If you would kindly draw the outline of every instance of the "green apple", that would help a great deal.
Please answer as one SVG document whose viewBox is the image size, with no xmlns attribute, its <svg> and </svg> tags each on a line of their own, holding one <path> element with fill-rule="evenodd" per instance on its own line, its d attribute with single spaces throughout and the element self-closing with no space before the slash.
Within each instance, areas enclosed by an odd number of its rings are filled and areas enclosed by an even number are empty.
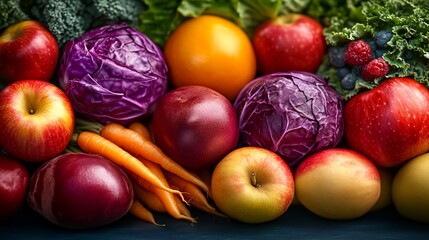
<svg viewBox="0 0 429 240">
<path fill-rule="evenodd" d="M 394 177 L 391 190 L 392 192 L 392 201 L 399 214 L 409 219 L 420 222 L 429 223 L 429 153 L 426 153 L 413 158 L 402 165 Z"/>
<path fill-rule="evenodd" d="M 273 152 L 263 148 L 247 146 L 235 149 L 223 158 L 216 166 L 213 172 L 211 184 L 212 197 L 217 207 L 225 214 L 233 219 L 247 223 L 258 223 L 267 222 L 275 219 L 284 214 L 291 204 L 294 197 L 294 184 L 293 175 L 290 169 L 284 160 L 279 156 Z"/>
</svg>

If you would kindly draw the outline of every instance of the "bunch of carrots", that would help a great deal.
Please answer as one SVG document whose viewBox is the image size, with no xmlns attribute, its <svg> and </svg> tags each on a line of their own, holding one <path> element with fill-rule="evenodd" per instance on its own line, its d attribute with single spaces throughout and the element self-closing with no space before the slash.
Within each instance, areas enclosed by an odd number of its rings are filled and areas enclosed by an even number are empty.
<svg viewBox="0 0 429 240">
<path fill-rule="evenodd" d="M 142 122 L 135 122 L 127 126 L 115 123 L 102 124 L 82 119 L 76 119 L 75 133 L 67 151 L 72 152 L 78 151 L 100 155 L 110 160 L 122 168 L 129 176 L 133 184 L 135 198 L 129 213 L 143 220 L 159 226 L 164 226 L 155 221 L 154 212 L 167 213 L 176 219 L 186 220 L 196 224 L 196 218 L 192 217 L 188 205 L 217 216 L 227 217 L 209 203 L 210 191 L 210 177 L 202 177 L 184 168 L 169 157 L 153 142 L 149 129 Z"/>
</svg>

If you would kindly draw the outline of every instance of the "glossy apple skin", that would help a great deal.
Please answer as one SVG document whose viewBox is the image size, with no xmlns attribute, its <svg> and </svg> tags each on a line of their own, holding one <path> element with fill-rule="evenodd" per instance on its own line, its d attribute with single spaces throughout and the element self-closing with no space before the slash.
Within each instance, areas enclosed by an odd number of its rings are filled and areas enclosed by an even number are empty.
<svg viewBox="0 0 429 240">
<path fill-rule="evenodd" d="M 17 160 L 4 155 L 0 153 L 0 223 L 6 220 L 16 214 L 23 205 L 25 201 L 26 194 L 29 181 L 29 172 L 24 164 Z"/>
<path fill-rule="evenodd" d="M 381 188 L 380 197 L 372 208 L 371 211 L 377 211 L 383 209 L 387 207 L 392 204 L 391 193 L 391 188 L 394 176 L 395 176 L 397 169 L 395 168 L 382 167 L 378 167 L 379 175 L 380 173 Z"/>
<path fill-rule="evenodd" d="M 393 204 L 400 215 L 414 221 L 429 224 L 429 153 L 425 153 L 413 158 L 402 165 L 394 176 L 391 188 L 392 198 Z"/>
<path fill-rule="evenodd" d="M 429 150 L 429 91 L 425 86 L 410 78 L 391 78 L 383 82 L 373 89 L 359 94 L 350 99 L 347 103 L 344 110 L 345 128 L 345 138 L 350 148 L 354 149 L 362 153 L 368 157 L 381 167 L 391 167 L 396 166 L 408 160 Z"/>
<path fill-rule="evenodd" d="M 299 202 L 310 211 L 319 216 L 327 219 L 340 220 L 355 219 L 369 212 L 379 198 L 381 190 L 381 184 L 380 175 L 376 166 L 373 162 L 363 155 L 353 150 L 341 148 L 335 148 L 320 151 L 306 158 L 298 166 L 295 173 L 296 194 Z"/>
<path fill-rule="evenodd" d="M 40 80 L 21 80 L 10 84 L 0 91 L 0 121 L 3 125 L 0 129 L 0 147 L 9 154 L 18 159 L 30 162 L 42 162 L 57 156 L 63 152 L 67 146 L 73 133 L 74 127 L 74 115 L 71 104 L 65 93 L 52 83 Z"/>
<path fill-rule="evenodd" d="M 284 160 L 279 156 L 273 152 L 263 148 L 249 146 L 247 147 L 237 148 L 224 157 L 216 166 L 213 172 L 211 184 L 212 197 L 217 207 L 226 215 L 236 220 L 246 223 L 261 223 L 271 221 L 279 217 L 286 212 L 293 200 L 294 196 L 294 181 L 292 172 Z M 252 184 L 252 172 L 255 173 L 257 185 Z"/>
<path fill-rule="evenodd" d="M 32 20 L 26 20 L 13 25 L 6 29 L 0 36 L 0 81 L 7 85 L 15 81 L 25 79 L 35 79 L 49 81 L 53 75 L 59 58 L 59 47 L 55 38 L 47 28 L 39 22 Z"/>
<path fill-rule="evenodd" d="M 95 154 L 77 153 L 66 153 L 46 162 L 35 171 L 31 178 L 29 187 L 28 198 L 29 206 L 48 220 L 53 223 L 66 228 L 77 229 L 84 229 L 97 227 L 106 225 L 119 219 L 127 213 L 133 203 L 134 193 L 130 180 L 124 171 L 116 165 L 107 159 Z"/>
<path fill-rule="evenodd" d="M 300 14 L 291 14 L 284 16 L 280 16 L 266 21 L 259 26 L 255 31 L 252 40 L 257 58 L 258 70 L 260 74 L 265 74 L 277 72 L 294 70 L 311 72 L 315 72 L 322 62 L 326 49 L 326 43 L 323 34 L 323 26 L 315 20 L 307 16 Z"/>
<path fill-rule="evenodd" d="M 215 165 L 228 153 L 236 147 L 239 135 L 238 128 L 238 123 L 236 113 L 231 103 L 221 94 L 207 87 L 192 85 L 178 88 L 168 93 L 162 98 L 154 112 L 152 122 L 153 137 L 156 143 L 174 160 L 186 168 L 194 170 L 198 169 L 209 168 Z"/>
</svg>

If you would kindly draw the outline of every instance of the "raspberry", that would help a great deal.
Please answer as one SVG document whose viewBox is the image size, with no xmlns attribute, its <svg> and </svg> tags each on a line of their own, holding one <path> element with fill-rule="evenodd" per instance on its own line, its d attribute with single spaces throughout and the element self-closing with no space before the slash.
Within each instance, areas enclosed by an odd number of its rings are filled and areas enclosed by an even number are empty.
<svg viewBox="0 0 429 240">
<path fill-rule="evenodd" d="M 367 63 L 372 60 L 372 51 L 371 47 L 368 43 L 363 40 L 357 40 L 349 43 L 345 51 L 345 62 L 350 65 L 355 66 L 363 65 Z"/>
<path fill-rule="evenodd" d="M 362 79 L 366 81 L 371 81 L 375 79 L 376 78 L 382 77 L 384 76 L 389 72 L 390 68 L 387 62 L 382 58 L 377 58 L 372 60 L 362 68 L 361 75 Z"/>
</svg>

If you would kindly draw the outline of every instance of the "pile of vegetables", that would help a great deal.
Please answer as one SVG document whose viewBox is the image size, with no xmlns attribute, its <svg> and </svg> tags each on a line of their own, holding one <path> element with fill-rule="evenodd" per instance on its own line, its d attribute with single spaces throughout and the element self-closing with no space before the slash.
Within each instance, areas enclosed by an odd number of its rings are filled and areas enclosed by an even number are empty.
<svg viewBox="0 0 429 240">
<path fill-rule="evenodd" d="M 379 78 L 374 81 L 365 81 L 360 78 L 355 82 L 352 89 L 346 89 L 341 86 L 341 80 L 337 75 L 337 69 L 331 65 L 327 56 L 317 73 L 325 78 L 339 93 L 346 100 L 366 89 L 372 89 L 385 79 L 389 77 L 401 77 L 410 76 L 427 86 L 429 77 L 429 38 L 424 33 L 429 31 L 429 3 L 424 0 L 406 0 L 402 1 L 390 0 L 386 1 L 382 0 L 296 0 L 282 1 L 278 0 L 264 1 L 250 1 L 245 0 L 233 1 L 216 1 L 212 0 L 200 1 L 185 0 L 167 1 L 156 1 L 147 0 L 143 1 L 147 7 L 141 14 L 137 28 L 144 32 L 160 46 L 164 45 L 169 33 L 188 17 L 194 17 L 203 14 L 215 14 L 230 19 L 242 28 L 251 37 L 256 27 L 266 19 L 288 13 L 302 13 L 312 17 L 322 23 L 326 29 L 324 33 L 328 46 L 343 46 L 350 42 L 355 40 L 373 38 L 375 34 L 381 31 L 388 30 L 392 32 L 393 36 L 388 42 L 382 57 L 390 66 L 389 74 L 383 78 Z"/>
<path fill-rule="evenodd" d="M 360 1 L 347 1 L 347 5 L 343 9 L 343 11 L 337 11 L 330 16 L 328 24 L 325 30 L 325 38 L 329 46 L 343 46 L 349 42 L 361 39 L 365 40 L 374 37 L 377 33 L 388 30 L 392 35 L 386 44 L 386 48 L 381 57 L 388 63 L 391 68 L 390 72 L 383 78 L 379 78 L 374 81 L 365 81 L 361 79 L 356 82 L 353 89 L 345 89 L 341 86 L 341 82 L 337 75 L 337 69 L 330 64 L 328 58 L 320 68 L 318 73 L 328 79 L 330 84 L 346 99 L 349 99 L 361 91 L 367 89 L 372 89 L 385 79 L 391 77 L 403 77 L 410 76 L 425 85 L 429 87 L 429 68 L 427 67 L 429 63 L 429 38 L 426 33 L 429 29 L 429 2 L 422 0 L 408 0 L 398 1 L 390 0 L 386 1 L 382 0 L 378 0 Z"/>
<path fill-rule="evenodd" d="M 379 56 L 390 66 L 388 74 L 370 81 L 358 77 L 352 85 L 345 88 L 339 75 L 339 67 L 333 65 L 328 53 L 316 74 L 297 72 L 267 75 L 255 80 L 242 91 L 234 104 L 239 120 L 242 145 L 258 145 L 278 153 L 293 167 L 306 156 L 319 150 L 339 145 L 343 135 L 343 100 L 348 100 L 363 90 L 373 88 L 389 77 L 411 77 L 429 87 L 429 13 L 429 3 L 425 0 L 346 0 L 224 0 L 220 1 L 210 0 L 160 0 L 63 0 L 2 0 L 0 4 L 0 30 L 23 19 L 36 19 L 45 24 L 54 35 L 61 47 L 62 54 L 56 79 L 72 103 L 77 115 L 75 133 L 67 151 L 99 155 L 119 165 L 131 179 L 135 196 L 129 211 L 137 217 L 157 225 L 151 210 L 168 213 L 175 218 L 195 223 L 197 219 L 190 214 L 189 205 L 218 216 L 223 216 L 209 201 L 210 191 L 208 178 L 185 169 L 164 153 L 152 140 L 151 133 L 142 122 L 150 117 L 159 101 L 168 91 L 168 69 L 162 54 L 162 49 L 170 33 L 186 19 L 204 14 L 215 14 L 231 20 L 243 29 L 251 37 L 256 27 L 269 18 L 289 13 L 304 13 L 325 24 L 324 36 L 330 49 L 347 46 L 352 41 L 374 39 L 379 32 L 391 34 Z"/>
<path fill-rule="evenodd" d="M 169 213 L 174 218 L 196 223 L 196 218 L 192 217 L 188 205 L 218 216 L 225 216 L 211 205 L 207 197 L 210 193 L 209 183 L 201 176 L 184 168 L 168 156 L 153 142 L 149 129 L 143 123 L 136 121 L 127 126 L 117 123 L 102 124 L 98 122 L 81 119 L 76 119 L 75 133 L 66 152 L 94 154 L 104 157 L 121 167 L 127 174 L 132 182 L 134 191 L 136 196 L 129 212 L 143 220 L 158 225 L 163 225 L 156 222 L 152 213 L 153 211 Z"/>
</svg>

